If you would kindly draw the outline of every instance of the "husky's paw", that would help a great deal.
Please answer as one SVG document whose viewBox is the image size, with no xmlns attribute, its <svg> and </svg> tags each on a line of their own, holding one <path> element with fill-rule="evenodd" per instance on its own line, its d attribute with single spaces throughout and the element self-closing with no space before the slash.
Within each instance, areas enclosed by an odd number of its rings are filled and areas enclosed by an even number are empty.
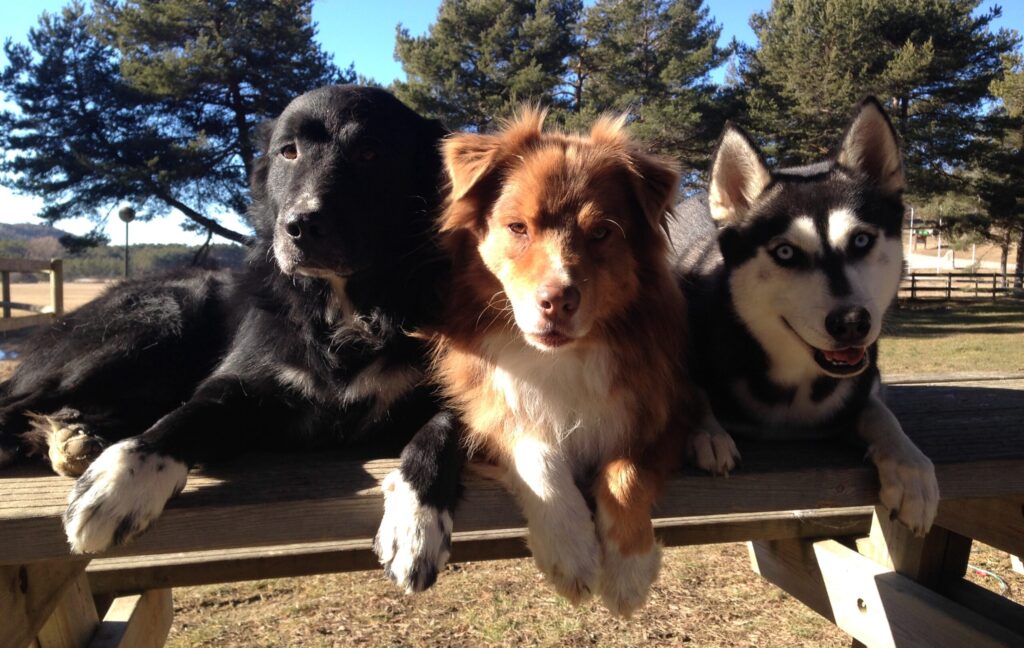
<svg viewBox="0 0 1024 648">
<path fill-rule="evenodd" d="M 694 432 L 690 436 L 688 442 L 688 455 L 699 468 L 715 475 L 726 475 L 736 467 L 741 458 L 732 436 L 724 430 L 715 418 L 708 414 Z"/>
<path fill-rule="evenodd" d="M 881 485 L 880 500 L 883 505 L 890 510 L 890 519 L 896 519 L 918 536 L 923 536 L 929 531 L 936 516 L 940 496 L 933 463 L 914 446 L 901 452 L 887 452 L 872 448 L 868 453 L 877 468 Z"/>
<path fill-rule="evenodd" d="M 77 481 L 68 498 L 68 507 L 64 515 L 64 524 L 68 541 L 74 553 L 96 553 L 126 542 L 141 533 L 159 516 L 168 500 L 182 490 L 187 478 L 188 466 L 168 456 L 153 452 L 136 439 L 128 439 L 114 444 L 101 453 Z"/>
<path fill-rule="evenodd" d="M 651 586 L 656 579 L 660 569 L 661 559 L 661 548 L 656 542 L 647 552 L 624 555 L 614 543 L 606 540 L 604 547 L 600 591 L 602 600 L 607 609 L 614 614 L 627 618 L 644 604 L 648 596 Z"/>
<path fill-rule="evenodd" d="M 560 595 L 577 605 L 591 598 L 598 590 L 600 575 L 600 549 L 592 522 L 582 525 L 580 529 L 565 533 L 550 533 L 531 530 L 528 543 L 537 566 Z"/>
<path fill-rule="evenodd" d="M 408 594 L 425 590 L 435 583 L 438 574 L 444 567 L 450 554 L 453 521 L 450 513 L 422 503 L 410 484 L 404 480 L 399 469 L 388 474 L 382 483 L 385 500 L 383 518 L 374 542 L 374 550 L 390 579 L 403 588 Z"/>
</svg>

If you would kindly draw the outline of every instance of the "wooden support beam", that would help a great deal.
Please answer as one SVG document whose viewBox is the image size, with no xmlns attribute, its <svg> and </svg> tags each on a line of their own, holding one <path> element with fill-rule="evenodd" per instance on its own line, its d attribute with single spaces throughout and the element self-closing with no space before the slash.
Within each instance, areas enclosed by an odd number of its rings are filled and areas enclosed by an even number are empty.
<svg viewBox="0 0 1024 648">
<path fill-rule="evenodd" d="M 3 622 L 3 630 L 0 634 L 0 648 L 25 648 L 36 636 L 50 615 L 60 602 L 66 589 L 76 583 L 89 560 L 78 559 L 59 562 L 5 565 L 0 566 L 0 618 Z"/>
<path fill-rule="evenodd" d="M 887 509 L 880 506 L 875 508 L 869 537 L 857 541 L 857 548 L 860 553 L 886 568 L 891 569 L 932 589 L 937 589 L 945 582 L 961 579 L 966 572 L 972 542 L 969 538 L 936 526 L 923 538 L 915 536 L 899 522 L 890 519 Z"/>
<path fill-rule="evenodd" d="M 63 269 L 63 263 L 61 259 L 53 259 L 50 263 L 50 289 L 51 294 L 50 303 L 52 310 L 56 317 L 61 317 L 64 312 L 63 285 L 64 280 Z"/>
<path fill-rule="evenodd" d="M 812 543 L 801 541 L 752 542 L 751 555 L 755 570 L 830 620 L 858 641 L 870 646 L 988 647 L 1024 645 L 1024 637 L 966 608 L 863 556 L 833 539 Z"/>
<path fill-rule="evenodd" d="M 1024 636 L 1024 606 L 1018 604 L 1006 597 L 998 594 L 965 579 L 945 584 L 942 593 L 949 599 L 985 617 L 990 619 L 1012 631 Z"/>
<path fill-rule="evenodd" d="M 105 616 L 89 648 L 159 648 L 163 646 L 169 632 L 173 619 L 173 605 L 171 589 L 151 590 L 141 594 L 115 599 Z"/>
<path fill-rule="evenodd" d="M 36 641 L 39 648 L 85 648 L 96 632 L 99 619 L 93 600 L 86 575 L 82 572 L 76 577 L 71 585 L 67 587 L 57 606 L 38 633 Z"/>
<path fill-rule="evenodd" d="M 979 541 L 1007 552 L 1013 555 L 1024 555 L 1024 496 L 1001 499 L 969 499 L 946 501 L 941 502 L 936 524 L 956 532 L 970 536 Z"/>
</svg>

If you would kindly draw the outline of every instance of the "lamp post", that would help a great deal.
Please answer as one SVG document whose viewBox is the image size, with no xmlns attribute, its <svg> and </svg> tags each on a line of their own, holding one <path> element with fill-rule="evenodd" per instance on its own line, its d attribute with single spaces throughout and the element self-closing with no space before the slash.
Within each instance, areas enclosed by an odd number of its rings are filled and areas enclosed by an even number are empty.
<svg viewBox="0 0 1024 648">
<path fill-rule="evenodd" d="M 135 218 L 136 212 L 131 206 L 125 206 L 120 209 L 118 213 L 119 218 L 125 223 L 125 265 L 124 276 L 127 278 L 129 274 L 129 254 L 128 231 L 128 224 Z"/>
</svg>

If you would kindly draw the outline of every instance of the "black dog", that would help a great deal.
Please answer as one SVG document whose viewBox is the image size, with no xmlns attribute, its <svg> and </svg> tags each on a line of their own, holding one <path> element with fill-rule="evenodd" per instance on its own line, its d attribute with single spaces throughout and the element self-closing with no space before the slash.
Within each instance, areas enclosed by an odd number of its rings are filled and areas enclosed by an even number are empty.
<svg viewBox="0 0 1024 648">
<path fill-rule="evenodd" d="M 148 410 L 153 419 L 168 412 L 141 434 L 115 442 L 100 454 L 75 484 L 64 519 L 69 543 L 75 552 L 97 552 L 126 541 L 145 530 L 184 485 L 191 466 L 251 449 L 363 443 L 386 452 L 406 444 L 401 468 L 386 481 L 387 509 L 376 547 L 391 577 L 411 591 L 429 587 L 447 556 L 461 460 L 450 415 L 440 410 L 433 390 L 424 384 L 425 345 L 407 332 L 430 328 L 448 273 L 447 261 L 436 246 L 432 229 L 441 200 L 442 170 L 437 144 L 446 133 L 439 123 L 420 117 L 383 90 L 338 85 L 313 91 L 294 100 L 277 120 L 261 131 L 262 156 L 253 170 L 251 216 L 258 234 L 244 272 L 230 283 L 210 278 L 210 298 L 182 319 L 229 331 L 230 339 L 216 365 L 180 407 Z M 137 374 L 104 364 L 107 340 L 97 327 L 82 344 L 69 337 L 61 353 L 67 358 L 86 348 L 95 349 L 95 364 L 84 361 L 79 372 L 93 382 L 106 375 L 110 390 Z M 141 365 L 154 374 L 192 361 L 192 354 L 144 355 Z M 41 410 L 90 401 L 95 390 L 46 404 Z M 182 334 L 169 348 L 189 348 L 191 337 Z M 146 390 L 161 389 L 164 383 L 144 375 Z M 113 315 L 110 298 L 98 306 L 101 314 Z M 126 416 L 111 439 L 125 435 Z M 129 284 L 120 289 L 130 296 L 140 294 Z M 157 282 L 157 293 L 171 285 Z M 191 304 L 187 294 L 178 304 Z"/>
</svg>

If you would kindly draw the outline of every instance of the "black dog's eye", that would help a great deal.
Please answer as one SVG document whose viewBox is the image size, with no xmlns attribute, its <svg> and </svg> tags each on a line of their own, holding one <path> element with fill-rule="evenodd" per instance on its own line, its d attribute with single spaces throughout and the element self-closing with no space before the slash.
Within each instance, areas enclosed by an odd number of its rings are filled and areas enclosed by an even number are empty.
<svg viewBox="0 0 1024 648">
<path fill-rule="evenodd" d="M 802 252 L 792 245 L 787 243 L 783 243 L 771 249 L 770 254 L 777 264 L 784 267 L 793 267 L 802 263 L 803 257 Z"/>
<path fill-rule="evenodd" d="M 507 226 L 509 231 L 513 234 L 517 236 L 525 236 L 528 230 L 526 224 L 521 222 L 513 222 Z"/>
<path fill-rule="evenodd" d="M 876 239 L 874 235 L 864 232 L 859 232 L 851 239 L 849 247 L 849 254 L 853 256 L 863 256 L 871 249 Z"/>
<path fill-rule="evenodd" d="M 293 160 L 297 159 L 298 155 L 297 147 L 293 144 L 287 144 L 280 149 L 280 155 L 288 160 Z"/>
</svg>

